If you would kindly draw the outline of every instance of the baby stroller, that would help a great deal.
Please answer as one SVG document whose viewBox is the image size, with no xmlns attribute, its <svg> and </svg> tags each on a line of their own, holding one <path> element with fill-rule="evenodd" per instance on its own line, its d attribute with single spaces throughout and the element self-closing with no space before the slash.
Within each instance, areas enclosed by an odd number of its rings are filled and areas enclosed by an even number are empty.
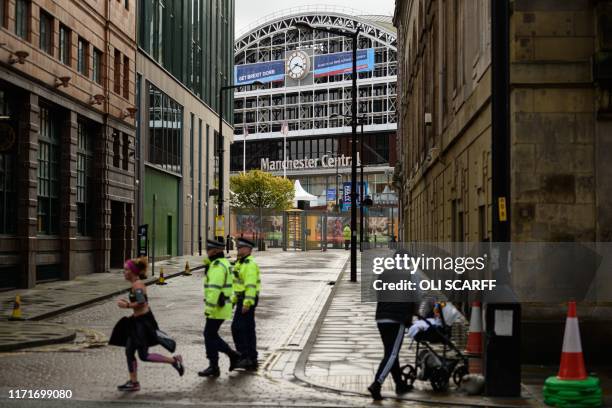
<svg viewBox="0 0 612 408">
<path fill-rule="evenodd" d="M 414 365 L 409 364 L 401 367 L 403 381 L 408 385 L 412 386 L 415 380 L 429 381 L 434 391 L 442 391 L 448 388 L 450 377 L 452 376 L 454 383 L 459 386 L 464 375 L 468 374 L 468 359 L 456 346 L 451 340 L 451 326 L 460 316 L 459 312 L 451 303 L 436 302 L 433 307 L 433 316 L 429 318 L 420 313 L 416 315 L 418 319 L 408 331 L 409 335 L 416 341 L 416 355 Z M 434 350 L 433 345 L 442 345 L 442 352 Z"/>
</svg>

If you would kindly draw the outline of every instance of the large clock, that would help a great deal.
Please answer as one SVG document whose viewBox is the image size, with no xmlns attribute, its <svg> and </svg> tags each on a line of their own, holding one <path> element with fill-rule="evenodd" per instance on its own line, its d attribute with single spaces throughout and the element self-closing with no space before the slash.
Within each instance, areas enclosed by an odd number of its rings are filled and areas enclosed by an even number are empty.
<svg viewBox="0 0 612 408">
<path fill-rule="evenodd" d="M 306 77 L 310 70 L 310 60 L 309 56 L 305 53 L 301 51 L 291 51 L 286 59 L 286 71 L 288 76 L 293 79 L 298 80 L 302 79 Z"/>
</svg>

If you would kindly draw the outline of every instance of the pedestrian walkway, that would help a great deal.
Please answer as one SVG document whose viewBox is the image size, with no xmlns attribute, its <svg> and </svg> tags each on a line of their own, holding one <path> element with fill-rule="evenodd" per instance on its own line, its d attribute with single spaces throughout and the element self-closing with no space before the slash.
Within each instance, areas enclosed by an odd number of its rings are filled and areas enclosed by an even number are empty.
<svg viewBox="0 0 612 408">
<path fill-rule="evenodd" d="M 345 392 L 367 394 L 367 388 L 371 383 L 383 354 L 382 345 L 374 318 L 376 303 L 361 303 L 361 283 L 351 283 L 346 270 L 334 289 L 335 293 L 314 340 L 311 336 L 310 348 L 305 350 L 308 356 L 302 372 L 296 372 L 296 376 L 302 380 L 319 387 Z M 461 393 L 452 385 L 447 393 L 433 393 L 428 382 L 415 381 L 415 390 L 401 398 L 407 400 L 433 403 L 478 406 L 529 406 L 531 401 L 527 399 L 513 399 L 505 400 L 482 397 L 470 397 Z M 460 349 L 464 348 L 467 336 L 467 323 L 464 319 L 453 327 L 453 340 Z M 416 344 L 411 344 L 411 339 L 406 337 L 400 356 L 400 364 L 414 364 Z M 389 376 L 383 387 L 383 396 L 395 397 L 393 381 Z M 358 270 L 358 282 L 362 281 Z"/>
<path fill-rule="evenodd" d="M 97 273 L 80 276 L 70 281 L 56 281 L 38 285 L 34 288 L 13 290 L 0 293 L 0 351 L 4 351 L 68 341 L 74 338 L 76 331 L 67 327 L 45 323 L 33 322 L 60 314 L 113 296 L 129 289 L 130 285 L 124 278 L 122 269 L 117 269 L 107 273 Z M 202 266 L 202 257 L 196 256 L 183 256 L 155 262 L 156 276 L 150 276 L 145 282 L 150 285 L 156 282 L 163 267 L 165 278 L 171 278 L 183 273 L 185 266 L 185 262 L 189 262 L 191 268 L 196 268 Z M 18 322 L 5 320 L 11 315 L 16 295 L 20 296 L 23 321 Z"/>
</svg>

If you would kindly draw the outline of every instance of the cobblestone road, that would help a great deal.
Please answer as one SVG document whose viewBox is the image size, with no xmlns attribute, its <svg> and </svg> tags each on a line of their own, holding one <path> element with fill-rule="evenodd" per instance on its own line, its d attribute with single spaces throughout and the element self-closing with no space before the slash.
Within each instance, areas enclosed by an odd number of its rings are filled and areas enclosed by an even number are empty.
<svg viewBox="0 0 612 408">
<path fill-rule="evenodd" d="M 178 277 L 170 280 L 168 286 L 152 286 L 148 288 L 150 303 L 161 328 L 177 339 L 179 352 L 184 356 L 187 372 L 181 379 L 169 365 L 139 363 L 142 391 L 128 395 L 117 392 L 115 387 L 128 379 L 123 349 L 109 346 L 87 349 L 67 347 L 74 352 L 59 351 L 52 346 L 37 350 L 0 354 L 0 406 L 31 406 L 31 401 L 7 400 L 9 389 L 70 389 L 73 393 L 73 403 L 77 406 L 100 406 L 112 403 L 113 408 L 129 401 L 132 407 L 143 403 L 203 405 L 284 406 L 369 406 L 370 399 L 316 391 L 295 380 L 288 370 L 273 371 L 282 357 L 280 350 L 292 347 L 291 339 L 310 327 L 317 316 L 311 311 L 320 306 L 321 295 L 329 293 L 331 281 L 335 280 L 348 255 L 343 251 L 298 253 L 267 251 L 264 256 L 256 255 L 263 271 L 263 295 L 257 311 L 258 346 L 262 355 L 263 367 L 257 374 L 227 373 L 227 359 L 221 359 L 222 376 L 216 380 L 207 380 L 198 377 L 196 373 L 207 365 L 204 352 L 202 332 L 203 326 L 201 272 L 195 272 L 191 277 Z M 84 309 L 62 315 L 50 320 L 78 328 L 109 335 L 114 324 L 126 312 L 115 307 L 118 296 Z M 230 323 L 226 322 L 222 330 L 223 337 L 231 341 Z M 58 402 L 47 402 L 48 406 L 67 406 Z"/>
</svg>

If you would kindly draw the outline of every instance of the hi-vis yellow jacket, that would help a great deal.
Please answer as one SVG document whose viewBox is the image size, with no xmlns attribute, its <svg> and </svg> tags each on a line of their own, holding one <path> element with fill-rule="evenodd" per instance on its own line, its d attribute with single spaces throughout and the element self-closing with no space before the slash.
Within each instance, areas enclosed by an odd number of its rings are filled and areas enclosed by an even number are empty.
<svg viewBox="0 0 612 408">
<path fill-rule="evenodd" d="M 250 255 L 241 259 L 240 259 L 235 263 L 233 272 L 234 276 L 233 285 L 234 295 L 231 301 L 236 302 L 238 297 L 244 296 L 243 305 L 249 307 L 254 304 L 257 296 L 259 295 L 261 287 L 260 270 L 253 257 Z"/>
<path fill-rule="evenodd" d="M 215 259 L 210 264 L 204 278 L 204 290 L 205 314 L 206 318 L 227 320 L 231 318 L 232 310 L 231 298 L 233 293 L 232 287 L 233 277 L 230 263 L 225 257 Z"/>
</svg>

